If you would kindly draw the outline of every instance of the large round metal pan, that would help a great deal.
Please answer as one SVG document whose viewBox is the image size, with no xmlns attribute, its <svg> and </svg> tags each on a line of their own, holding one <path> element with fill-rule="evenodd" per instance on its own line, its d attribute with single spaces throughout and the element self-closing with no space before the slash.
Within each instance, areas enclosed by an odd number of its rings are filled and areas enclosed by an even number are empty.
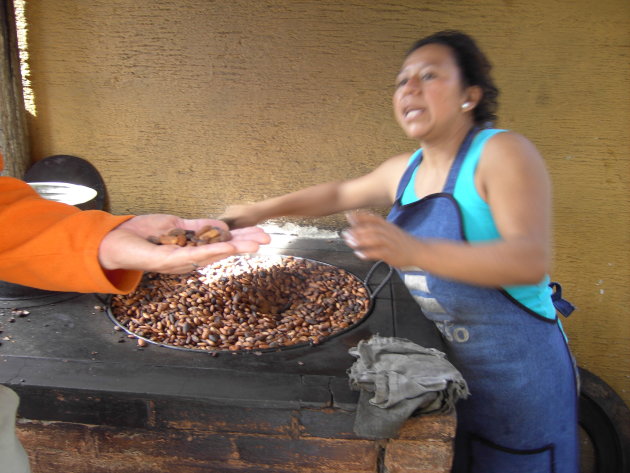
<svg viewBox="0 0 630 473">
<path fill-rule="evenodd" d="M 253 352 L 257 354 L 302 348 L 315 345 L 313 342 L 305 342 L 266 348 L 246 348 L 235 350 L 203 348 L 194 348 L 175 345 L 156 341 L 129 330 L 127 326 L 120 322 L 114 313 L 112 307 L 112 296 L 110 296 L 106 307 L 106 313 L 113 323 L 129 335 L 150 344 L 156 345 L 172 349 L 179 350 L 210 354 L 228 353 L 249 353 Z M 376 270 L 384 262 L 377 262 L 372 267 L 364 279 L 361 279 L 350 271 L 343 270 L 346 276 L 353 279 L 355 283 L 363 287 L 369 298 L 368 308 L 362 317 L 347 327 L 336 331 L 329 335 L 325 336 L 315 344 L 320 345 L 345 333 L 356 328 L 364 322 L 371 315 L 374 305 L 374 300 L 380 291 L 389 280 L 394 270 L 389 266 L 389 272 L 379 283 L 375 289 L 371 290 L 369 286 L 369 282 Z M 292 256 L 278 255 L 268 256 L 275 262 L 281 262 L 288 258 L 308 262 L 335 270 L 341 270 L 341 268 L 328 263 L 311 259 Z M 235 258 L 247 258 L 247 256 L 243 256 Z M 259 254 L 256 258 L 262 258 Z M 199 271 L 203 271 L 202 267 Z"/>
</svg>

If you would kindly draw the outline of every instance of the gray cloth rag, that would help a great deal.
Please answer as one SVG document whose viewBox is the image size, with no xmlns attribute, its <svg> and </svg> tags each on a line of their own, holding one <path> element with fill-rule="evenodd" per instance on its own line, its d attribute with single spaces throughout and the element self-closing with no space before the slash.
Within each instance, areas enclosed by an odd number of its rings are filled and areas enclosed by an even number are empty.
<svg viewBox="0 0 630 473">
<path fill-rule="evenodd" d="M 412 415 L 432 413 L 448 413 L 452 411 L 458 399 L 465 398 L 469 395 L 468 387 L 461 373 L 445 358 L 445 354 L 436 349 L 423 347 L 405 339 L 375 335 L 368 340 L 361 341 L 357 346 L 350 349 L 349 353 L 357 359 L 348 371 L 351 390 L 360 391 L 354 425 L 354 432 L 361 437 L 376 439 L 395 437 L 403 423 Z"/>
</svg>

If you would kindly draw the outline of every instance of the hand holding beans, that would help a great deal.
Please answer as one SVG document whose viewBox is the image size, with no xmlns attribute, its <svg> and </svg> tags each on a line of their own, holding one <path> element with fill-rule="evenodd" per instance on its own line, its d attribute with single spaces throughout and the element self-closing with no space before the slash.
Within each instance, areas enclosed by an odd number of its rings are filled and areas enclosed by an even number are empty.
<svg viewBox="0 0 630 473">
<path fill-rule="evenodd" d="M 115 228 L 104 237 L 98 250 L 99 262 L 104 270 L 126 269 L 175 274 L 189 272 L 195 267 L 207 265 L 232 255 L 257 252 L 260 245 L 269 243 L 271 237 L 259 227 L 248 227 L 229 232 L 225 223 L 214 219 L 200 219 L 190 220 L 171 215 L 153 214 L 134 217 Z M 166 235 L 174 229 L 178 229 L 175 233 L 183 234 L 186 239 L 194 233 L 198 239 L 205 234 L 208 239 L 202 244 L 180 246 L 176 244 L 155 244 L 148 241 L 151 235 Z M 221 241 L 213 241 L 217 236 L 214 230 L 218 230 Z"/>
<path fill-rule="evenodd" d="M 232 236 L 230 232 L 219 227 L 211 225 L 203 226 L 199 231 L 187 230 L 180 228 L 174 228 L 167 233 L 163 234 L 158 237 L 154 236 L 149 236 L 148 240 L 153 243 L 159 245 L 177 245 L 181 247 L 186 246 L 197 246 L 212 243 L 223 242 L 231 240 Z"/>
</svg>

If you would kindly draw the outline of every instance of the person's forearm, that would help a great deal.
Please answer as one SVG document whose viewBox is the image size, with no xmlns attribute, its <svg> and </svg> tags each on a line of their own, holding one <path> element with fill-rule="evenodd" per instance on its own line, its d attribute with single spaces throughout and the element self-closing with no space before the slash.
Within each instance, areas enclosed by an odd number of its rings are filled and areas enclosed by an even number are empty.
<svg viewBox="0 0 630 473">
<path fill-rule="evenodd" d="M 434 240 L 418 241 L 418 250 L 412 258 L 414 265 L 419 266 L 426 271 L 439 276 L 481 286 L 492 287 L 532 284 L 538 283 L 549 271 L 549 257 L 543 246 L 526 240 L 506 242 L 500 241 L 482 244 L 475 244 Z"/>
<path fill-rule="evenodd" d="M 417 267 L 436 276 L 476 285 L 491 287 L 532 284 L 539 283 L 549 271 L 550 255 L 549 244 L 543 236 L 524 235 L 478 243 L 440 239 L 419 239 L 379 216 L 364 212 L 347 214 L 351 227 L 343 232 L 343 238 L 361 259 L 382 260 L 395 267 L 403 269 Z"/>
<path fill-rule="evenodd" d="M 321 217 L 349 210 L 390 205 L 391 199 L 385 187 L 379 188 L 377 183 L 383 181 L 372 173 L 354 180 L 329 182 L 313 186 L 287 194 L 246 205 L 229 206 L 220 218 L 234 228 L 257 225 L 269 219 L 281 217 Z"/>
<path fill-rule="evenodd" d="M 336 182 L 330 182 L 303 189 L 295 192 L 272 198 L 252 204 L 252 209 L 255 214 L 258 221 L 261 222 L 268 219 L 286 216 L 293 216 L 316 217 L 329 215 L 349 209 L 340 198 L 339 187 L 340 183 Z"/>
</svg>

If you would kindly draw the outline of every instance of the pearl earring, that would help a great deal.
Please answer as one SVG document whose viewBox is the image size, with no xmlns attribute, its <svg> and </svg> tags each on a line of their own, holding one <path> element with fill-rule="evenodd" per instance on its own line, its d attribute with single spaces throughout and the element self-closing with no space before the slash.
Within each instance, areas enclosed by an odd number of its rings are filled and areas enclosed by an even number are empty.
<svg viewBox="0 0 630 473">
<path fill-rule="evenodd" d="M 470 102 L 466 102 L 461 105 L 461 109 L 465 111 L 466 110 L 469 108 L 470 104 Z"/>
</svg>

